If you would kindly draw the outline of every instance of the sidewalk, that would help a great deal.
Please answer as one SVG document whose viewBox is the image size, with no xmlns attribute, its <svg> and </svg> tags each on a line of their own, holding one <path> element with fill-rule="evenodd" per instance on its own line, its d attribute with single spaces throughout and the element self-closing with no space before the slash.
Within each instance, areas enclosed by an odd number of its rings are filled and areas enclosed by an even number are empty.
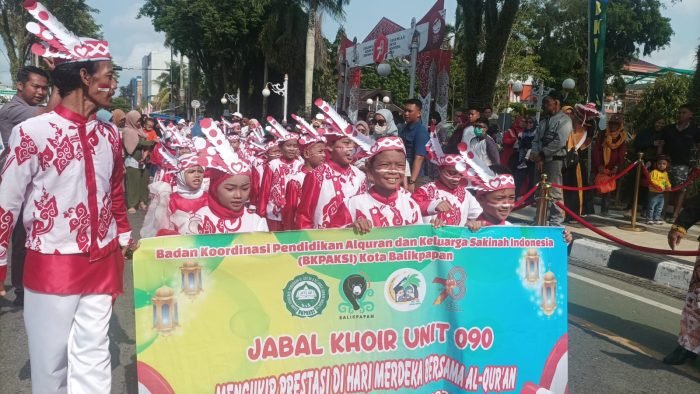
<svg viewBox="0 0 700 394">
<path fill-rule="evenodd" d="M 687 291 L 695 260 L 695 256 L 676 256 L 660 255 L 641 252 L 618 245 L 593 232 L 578 223 L 570 223 L 565 226 L 574 234 L 574 242 L 571 249 L 570 258 L 587 264 L 611 269 L 653 281 L 658 284 L 671 287 L 683 291 Z M 596 215 L 588 215 L 584 219 L 607 233 L 636 245 L 660 249 L 669 249 L 666 237 L 672 224 L 655 225 L 651 226 L 643 223 L 639 224 L 647 230 L 643 232 L 634 232 L 622 230 L 616 227 L 621 224 L 630 224 L 622 218 L 623 212 L 610 210 L 611 217 L 603 217 Z M 510 219 L 515 223 L 531 223 L 534 219 L 536 210 L 533 206 L 512 213 Z M 697 241 L 700 231 L 696 228 L 691 228 L 679 247 L 678 250 L 694 250 L 698 248 Z"/>
</svg>

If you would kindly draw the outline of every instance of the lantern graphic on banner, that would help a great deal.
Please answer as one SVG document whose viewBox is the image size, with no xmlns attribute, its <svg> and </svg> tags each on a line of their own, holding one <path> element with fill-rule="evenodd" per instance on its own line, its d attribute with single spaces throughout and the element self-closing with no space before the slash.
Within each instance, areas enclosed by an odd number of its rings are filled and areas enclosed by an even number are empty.
<svg viewBox="0 0 700 394">
<path fill-rule="evenodd" d="M 201 292 L 202 292 L 202 285 L 201 266 L 197 262 L 187 261 L 180 267 L 181 273 L 181 291 L 190 296 L 195 296 Z"/>
<path fill-rule="evenodd" d="M 525 258 L 526 272 L 526 280 L 531 283 L 537 282 L 539 278 L 539 267 L 540 257 L 538 251 L 535 249 L 529 249 L 526 254 Z"/>
<path fill-rule="evenodd" d="M 550 270 L 544 274 L 543 278 L 542 291 L 542 301 L 541 308 L 544 314 L 551 316 L 554 312 L 557 306 L 556 297 L 556 286 L 557 282 L 554 275 Z"/>
<path fill-rule="evenodd" d="M 157 289 L 153 298 L 152 296 L 153 308 L 153 326 L 160 334 L 168 334 L 176 328 L 179 324 L 178 308 L 177 301 L 175 297 L 175 292 L 171 288 L 164 286 Z"/>
</svg>

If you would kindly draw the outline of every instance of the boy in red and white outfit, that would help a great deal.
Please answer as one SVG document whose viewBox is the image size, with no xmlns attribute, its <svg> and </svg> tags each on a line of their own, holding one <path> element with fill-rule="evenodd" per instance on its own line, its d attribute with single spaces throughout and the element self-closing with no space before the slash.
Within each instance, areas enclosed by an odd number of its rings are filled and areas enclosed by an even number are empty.
<svg viewBox="0 0 700 394">
<path fill-rule="evenodd" d="M 421 223 L 421 213 L 418 204 L 411 198 L 411 194 L 401 187 L 405 176 L 406 160 L 405 148 L 401 138 L 394 136 L 379 138 L 371 149 L 367 164 L 368 175 L 373 181 L 372 187 L 365 193 L 359 194 L 350 198 L 347 205 L 355 230 L 362 234 L 368 232 L 375 227 L 390 227 L 417 224 Z"/>
<path fill-rule="evenodd" d="M 426 147 L 429 159 L 439 167 L 439 180 L 424 185 L 416 190 L 412 197 L 420 206 L 424 223 L 429 223 L 436 217 L 440 218 L 445 225 L 465 227 L 470 221 L 474 221 L 482 214 L 482 208 L 472 194 L 467 190 L 468 182 L 455 167 L 459 163 L 464 163 L 460 155 L 452 154 L 446 155 L 442 150 L 437 136 L 434 131 Z"/>
<path fill-rule="evenodd" d="M 266 118 L 272 127 L 272 132 L 277 138 L 282 154 L 279 158 L 270 161 L 265 168 L 258 196 L 257 205 L 261 211 L 261 215 L 267 218 L 269 231 L 280 231 L 284 230 L 282 219 L 282 210 L 285 204 L 286 182 L 288 178 L 300 172 L 304 164 L 304 160 L 299 157 L 298 136 L 296 133 L 291 133 L 286 130 L 272 117 Z"/>
<path fill-rule="evenodd" d="M 314 169 L 304 180 L 301 193 L 303 197 L 297 209 L 296 220 L 297 229 L 342 228 L 352 224 L 352 219 L 346 205 L 347 200 L 351 197 L 366 191 L 366 177 L 364 173 L 352 165 L 356 141 L 360 141 L 356 131 L 327 103 L 318 98 L 314 103 L 327 115 L 325 120 L 327 127 L 324 135 L 327 140 L 328 161 Z"/>
<path fill-rule="evenodd" d="M 123 288 L 123 251 L 129 245 L 131 236 L 124 199 L 122 158 L 120 133 L 115 125 L 96 120 L 94 115 L 99 108 L 109 107 L 115 87 L 107 42 L 77 37 L 64 28 L 43 5 L 34 1 L 25 1 L 24 6 L 38 22 L 27 24 L 28 30 L 43 40 L 33 45 L 32 50 L 36 55 L 54 58 L 57 65 L 52 78 L 62 96 L 61 103 L 54 111 L 30 119 L 14 127 L 0 190 L 0 284 L 5 278 L 9 237 L 18 221 L 20 207 L 25 204 L 20 224 L 27 229 L 27 251 L 24 282 L 26 292 L 24 316 L 29 345 L 33 393 L 108 393 L 112 389 L 108 332 L 113 299 Z"/>
<path fill-rule="evenodd" d="M 304 160 L 304 165 L 298 173 L 288 176 L 286 182 L 285 205 L 282 211 L 282 219 L 284 230 L 294 230 L 298 229 L 296 222 L 296 214 L 298 206 L 302 198 L 301 190 L 306 177 L 311 171 L 324 163 L 325 157 L 326 139 L 302 118 L 292 114 L 293 119 L 297 122 L 298 126 L 303 133 L 299 140 L 299 145 L 301 156 Z"/>
</svg>

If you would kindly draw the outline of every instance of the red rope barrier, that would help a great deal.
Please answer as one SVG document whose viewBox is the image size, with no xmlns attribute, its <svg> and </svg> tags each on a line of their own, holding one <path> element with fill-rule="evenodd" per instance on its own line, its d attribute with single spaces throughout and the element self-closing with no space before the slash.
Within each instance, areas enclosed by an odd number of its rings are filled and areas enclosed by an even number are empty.
<svg viewBox="0 0 700 394">
<path fill-rule="evenodd" d="M 557 188 L 569 191 L 583 191 L 594 190 L 599 187 L 596 185 L 586 186 L 581 188 L 569 186 L 561 185 L 552 183 L 551 186 Z M 611 178 L 608 182 L 615 182 L 621 178 L 633 169 L 637 164 L 637 162 L 634 162 L 623 171 L 615 176 L 616 177 Z"/>
<path fill-rule="evenodd" d="M 668 190 L 668 192 L 676 192 L 681 190 L 685 188 L 697 180 L 697 179 L 700 175 L 700 171 L 697 169 L 692 169 L 694 170 L 690 173 L 687 181 L 680 185 L 672 188 L 673 189 Z"/>
<path fill-rule="evenodd" d="M 536 184 L 536 185 L 518 200 L 514 205 L 513 211 L 518 210 L 530 205 L 534 204 L 534 202 L 527 204 L 526 201 L 538 190 L 539 184 Z"/>
<path fill-rule="evenodd" d="M 563 204 L 557 201 L 556 205 L 563 210 L 575 220 L 590 230 L 607 239 L 626 247 L 639 251 L 650 253 L 666 255 L 685 256 L 700 256 L 700 251 L 683 251 L 652 248 L 635 245 L 614 236 L 603 231 L 586 221 Z"/>
</svg>

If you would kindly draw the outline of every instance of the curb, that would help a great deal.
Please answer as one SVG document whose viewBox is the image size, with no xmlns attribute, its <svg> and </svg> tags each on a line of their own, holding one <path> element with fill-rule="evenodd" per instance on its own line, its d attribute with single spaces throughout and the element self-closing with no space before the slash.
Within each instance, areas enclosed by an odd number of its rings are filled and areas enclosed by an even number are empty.
<svg viewBox="0 0 700 394">
<path fill-rule="evenodd" d="M 683 291 L 687 291 L 693 272 L 693 266 L 688 264 L 669 260 L 667 256 L 659 257 L 648 254 L 640 253 L 630 249 L 613 245 L 588 238 L 582 237 L 574 239 L 569 257 L 573 259 L 596 266 L 606 268 L 647 279 L 657 284 L 674 288 Z"/>
</svg>

